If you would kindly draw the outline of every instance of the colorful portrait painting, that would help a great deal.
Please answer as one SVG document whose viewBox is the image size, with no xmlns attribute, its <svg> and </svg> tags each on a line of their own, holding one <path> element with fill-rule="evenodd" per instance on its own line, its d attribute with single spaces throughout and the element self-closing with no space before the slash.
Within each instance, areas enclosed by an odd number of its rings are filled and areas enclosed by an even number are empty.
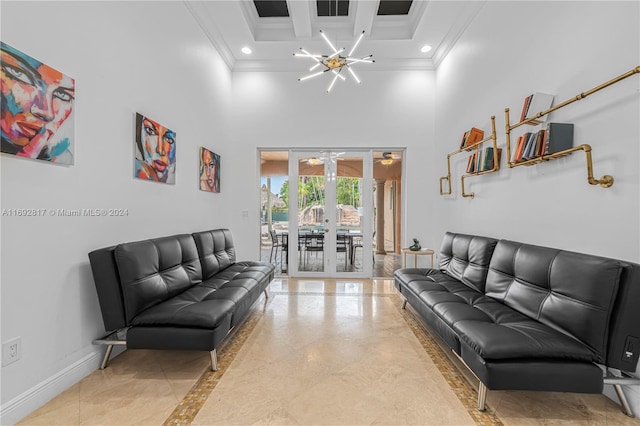
<svg viewBox="0 0 640 426">
<path fill-rule="evenodd" d="M 1 152 L 18 156 L 69 165 L 73 164 L 74 142 L 74 114 L 75 80 L 59 71 L 0 41 L 1 69 Z"/>
<path fill-rule="evenodd" d="M 209 150 L 203 147 L 200 147 L 200 165 L 199 182 L 201 190 L 216 193 L 220 193 L 220 156 Z"/>
<path fill-rule="evenodd" d="M 149 118 L 137 113 L 136 118 L 135 175 L 136 178 L 171 184 L 175 184 L 176 152 L 176 133 L 168 128 Z"/>
</svg>

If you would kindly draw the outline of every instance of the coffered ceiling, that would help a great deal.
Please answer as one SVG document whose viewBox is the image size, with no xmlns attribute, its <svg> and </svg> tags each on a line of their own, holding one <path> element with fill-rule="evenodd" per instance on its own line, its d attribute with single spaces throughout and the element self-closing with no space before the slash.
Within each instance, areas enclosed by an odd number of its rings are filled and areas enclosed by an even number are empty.
<svg viewBox="0 0 640 426">
<path fill-rule="evenodd" d="M 376 70 L 435 69 L 443 59 L 483 6 L 484 1 L 372 0 L 338 0 L 336 5 L 336 0 L 285 0 L 276 1 L 244 0 L 214 0 L 208 1 L 186 0 L 186 4 L 197 23 L 216 47 L 232 71 L 305 71 L 308 64 L 304 59 L 294 58 L 292 54 L 302 47 L 315 54 L 333 54 L 319 34 L 322 29 L 336 47 L 350 49 L 358 36 L 365 30 L 365 35 L 354 56 L 374 55 L 375 63 L 371 65 Z M 427 44 L 433 48 L 424 54 L 420 49 Z M 241 53 L 243 47 L 251 48 L 252 54 Z"/>
</svg>

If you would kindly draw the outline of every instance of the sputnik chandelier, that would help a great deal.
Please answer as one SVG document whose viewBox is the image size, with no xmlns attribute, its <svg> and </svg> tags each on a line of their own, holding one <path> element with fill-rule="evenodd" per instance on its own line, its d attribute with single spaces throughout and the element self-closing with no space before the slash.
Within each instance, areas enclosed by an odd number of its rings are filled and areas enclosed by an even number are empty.
<svg viewBox="0 0 640 426">
<path fill-rule="evenodd" d="M 331 90 L 339 77 L 343 82 L 346 78 L 341 73 L 345 67 L 348 72 L 359 85 L 361 81 L 352 69 L 354 65 L 362 63 L 374 63 L 373 55 L 369 55 L 362 58 L 351 57 L 366 32 L 362 32 L 347 55 L 342 57 L 341 53 L 345 51 L 345 48 L 338 50 L 331 42 L 324 32 L 320 29 L 320 34 L 332 50 L 332 54 L 328 55 L 312 54 L 303 48 L 300 48 L 301 53 L 294 53 L 294 56 L 312 59 L 315 63 L 308 71 L 312 71 L 321 66 L 325 67 L 318 71 L 300 78 L 297 80 L 302 81 L 327 73 L 333 77 L 327 89 L 328 94 Z"/>
</svg>

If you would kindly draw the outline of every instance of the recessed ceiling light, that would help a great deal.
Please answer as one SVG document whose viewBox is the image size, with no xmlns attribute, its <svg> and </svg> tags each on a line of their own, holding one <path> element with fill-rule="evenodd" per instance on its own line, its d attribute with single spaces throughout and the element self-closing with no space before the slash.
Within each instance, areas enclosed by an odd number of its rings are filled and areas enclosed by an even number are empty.
<svg viewBox="0 0 640 426">
<path fill-rule="evenodd" d="M 252 53 L 252 50 L 248 47 L 244 47 L 241 49 L 242 53 L 243 53 L 248 55 Z"/>
<path fill-rule="evenodd" d="M 428 52 L 433 48 L 429 45 L 425 45 L 420 49 L 422 53 L 424 53 Z"/>
</svg>

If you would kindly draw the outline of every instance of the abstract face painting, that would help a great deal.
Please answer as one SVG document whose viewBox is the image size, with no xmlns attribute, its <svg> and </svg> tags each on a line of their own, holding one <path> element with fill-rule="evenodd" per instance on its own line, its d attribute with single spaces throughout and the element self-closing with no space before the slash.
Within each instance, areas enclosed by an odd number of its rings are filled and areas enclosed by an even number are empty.
<svg viewBox="0 0 640 426">
<path fill-rule="evenodd" d="M 73 164 L 74 134 L 74 122 L 73 118 L 75 93 L 75 83 L 74 79 L 0 41 L 1 69 L 0 81 L 1 103 L 1 151 L 9 154 L 63 164 Z"/>
<path fill-rule="evenodd" d="M 200 189 L 204 191 L 219 193 L 220 191 L 220 156 L 203 147 L 200 147 L 200 174 L 199 172 L 200 180 Z"/>
<path fill-rule="evenodd" d="M 136 134 L 135 177 L 141 179 L 173 184 L 175 183 L 176 149 L 176 133 L 164 126 L 138 113 L 136 116 Z"/>
</svg>

